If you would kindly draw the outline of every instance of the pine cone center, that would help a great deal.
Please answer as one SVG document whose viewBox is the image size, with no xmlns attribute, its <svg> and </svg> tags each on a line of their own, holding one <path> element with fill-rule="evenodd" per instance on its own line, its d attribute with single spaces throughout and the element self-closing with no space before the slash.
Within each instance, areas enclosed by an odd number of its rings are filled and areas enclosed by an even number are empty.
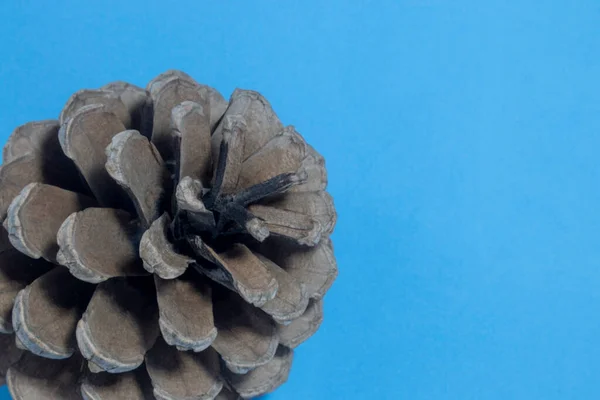
<svg viewBox="0 0 600 400">
<path fill-rule="evenodd" d="M 173 234 L 176 241 L 189 240 L 191 236 L 199 236 L 205 242 L 217 248 L 223 248 L 226 238 L 231 239 L 231 235 L 250 236 L 262 243 L 269 235 L 269 231 L 264 225 L 262 220 L 251 213 L 247 207 L 259 201 L 285 192 L 292 187 L 304 183 L 308 175 L 303 170 L 296 173 L 284 173 L 245 189 L 230 193 L 224 193 L 224 183 L 229 165 L 228 160 L 230 152 L 230 137 L 226 136 L 222 139 L 213 187 L 207 190 L 200 188 L 201 184 L 192 182 L 183 190 L 198 191 L 192 194 L 200 206 L 197 210 L 177 210 L 173 226 Z"/>
</svg>

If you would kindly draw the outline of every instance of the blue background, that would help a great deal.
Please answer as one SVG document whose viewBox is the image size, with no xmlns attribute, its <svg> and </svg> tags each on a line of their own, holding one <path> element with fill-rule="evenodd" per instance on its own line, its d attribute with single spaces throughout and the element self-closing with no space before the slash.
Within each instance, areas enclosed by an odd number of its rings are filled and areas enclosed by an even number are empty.
<svg viewBox="0 0 600 400">
<path fill-rule="evenodd" d="M 0 7 L 0 137 L 3 142 L 15 126 L 30 120 L 56 117 L 71 92 L 121 79 L 141 85 L 168 68 L 183 69 L 200 81 L 215 86 L 227 97 L 235 87 L 259 90 L 269 99 L 284 123 L 293 124 L 328 160 L 330 187 L 340 215 L 334 239 L 341 274 L 325 300 L 326 319 L 319 334 L 299 349 L 289 383 L 267 399 L 591 399 L 600 397 L 600 238 L 600 4 L 597 0 L 557 1 L 432 1 L 178 1 L 169 6 L 166 1 L 3 1 Z"/>
</svg>

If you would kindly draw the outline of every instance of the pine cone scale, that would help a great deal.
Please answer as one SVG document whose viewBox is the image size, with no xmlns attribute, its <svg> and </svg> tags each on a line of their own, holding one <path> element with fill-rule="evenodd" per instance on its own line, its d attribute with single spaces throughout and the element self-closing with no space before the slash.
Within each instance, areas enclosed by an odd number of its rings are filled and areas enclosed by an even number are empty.
<svg viewBox="0 0 600 400">
<path fill-rule="evenodd" d="M 278 333 L 280 344 L 289 348 L 293 349 L 297 347 L 302 343 L 310 338 L 319 328 L 323 320 L 323 305 L 321 300 L 311 300 L 305 312 L 298 318 L 285 325 L 278 325 Z"/>
<path fill-rule="evenodd" d="M 306 145 L 303 139 L 298 136 L 293 129 L 288 127 L 283 130 L 279 135 L 274 137 L 270 140 L 262 147 L 243 161 L 238 179 L 237 186 L 238 191 L 246 188 L 266 181 L 279 175 L 287 173 L 294 173 L 300 170 L 301 165 L 306 153 Z M 244 137 L 247 141 L 249 134 L 246 130 Z"/>
<path fill-rule="evenodd" d="M 7 218 L 4 223 L 9 235 L 10 242 L 13 246 L 24 254 L 34 259 L 43 258 L 56 264 L 56 257 L 59 250 L 57 242 L 57 233 L 64 220 L 71 214 L 90 206 L 94 205 L 94 200 L 83 195 L 53 186 L 39 183 L 30 183 L 14 199 L 9 208 Z"/>
<path fill-rule="evenodd" d="M 94 373 L 87 373 L 81 384 L 81 393 L 84 400 L 144 400 L 153 399 L 153 388 L 149 376 L 144 368 L 139 368 L 134 371 L 118 374 L 110 374 L 106 372 Z"/>
<path fill-rule="evenodd" d="M 79 379 L 83 364 L 82 358 L 78 355 L 62 360 L 54 360 L 38 357 L 30 353 L 25 352 L 19 360 L 7 372 L 6 379 L 11 396 L 15 400 L 45 399 L 50 394 L 52 400 L 80 400 Z"/>
<path fill-rule="evenodd" d="M 33 259 L 26 256 L 11 245 L 6 230 L 0 228 L 0 333 L 9 334 L 14 332 L 12 324 L 12 311 L 17 294 L 39 277 L 53 269 L 54 265 L 42 260 Z M 0 335 L 0 339 L 5 337 Z"/>
<path fill-rule="evenodd" d="M 74 338 L 76 325 L 83 313 L 94 291 L 94 286 L 75 278 L 65 268 L 54 268 L 53 270 L 41 276 L 24 289 L 20 291 L 15 300 L 12 317 L 14 329 L 17 337 L 26 349 L 39 356 L 54 359 L 62 359 L 71 357 L 77 348 Z"/>
<path fill-rule="evenodd" d="M 115 135 L 126 130 L 125 126 L 116 115 L 102 105 L 98 104 L 91 104 L 78 109 L 75 114 L 62 125 L 59 134 L 60 143 L 64 152 L 75 164 L 96 198 L 102 206 L 120 208 L 124 208 L 132 212 L 132 207 L 128 199 L 119 186 L 110 176 L 105 167 L 107 159 L 105 150 Z"/>
<path fill-rule="evenodd" d="M 142 124 L 142 114 L 148 98 L 148 93 L 143 89 L 123 81 L 115 81 L 103 86 L 99 89 L 112 93 L 120 99 L 127 109 L 131 117 L 131 125 L 130 129 L 140 129 Z"/>
<path fill-rule="evenodd" d="M 205 246 L 211 254 L 210 260 L 220 267 L 221 271 L 225 271 L 224 275 L 230 278 L 230 282 L 225 282 L 226 286 L 231 288 L 237 292 L 245 301 L 259 307 L 275 297 L 278 289 L 278 283 L 275 278 L 268 269 L 246 246 L 239 244 L 235 244 L 225 252 L 218 254 L 208 246 Z M 216 274 L 212 268 L 206 268 L 202 270 L 206 275 L 219 281 L 221 276 Z M 201 269 L 203 263 L 201 262 L 199 266 Z"/>
<path fill-rule="evenodd" d="M 45 154 L 49 157 L 55 155 L 64 157 L 60 148 L 57 134 L 61 124 L 56 120 L 45 120 L 43 121 L 31 122 L 19 127 L 12 133 L 3 149 L 3 162 L 8 163 L 22 156 L 30 153 L 39 154 Z"/>
<path fill-rule="evenodd" d="M 44 182 L 45 180 L 43 165 L 41 159 L 33 154 L 26 154 L 10 161 L 4 164 L 0 168 L 0 215 L 3 221 L 7 216 L 9 207 L 14 198 L 19 194 L 24 187 L 31 183 L 38 182 Z"/>
<path fill-rule="evenodd" d="M 338 274 L 337 263 L 334 256 L 332 242 L 328 239 L 324 239 L 317 245 L 312 247 L 300 246 L 288 240 L 280 238 L 271 238 L 260 247 L 264 255 L 279 265 L 297 280 L 305 285 L 310 297 L 316 299 L 321 299 L 330 288 Z"/>
<path fill-rule="evenodd" d="M 210 175 L 212 170 L 211 143 L 211 128 L 209 110 L 204 110 L 203 106 L 197 103 L 189 101 L 185 101 L 173 108 L 171 119 L 176 149 L 179 153 L 177 170 L 179 179 L 186 177 L 199 180 L 207 186 L 210 182 Z"/>
<path fill-rule="evenodd" d="M 160 338 L 153 348 L 148 353 L 146 357 L 146 366 L 154 387 L 154 396 L 159 400 L 214 399 L 223 387 L 223 382 L 219 377 L 220 373 L 219 356 L 213 349 L 208 349 L 202 352 L 187 352 L 179 351 L 174 347 L 170 346 Z"/>
<path fill-rule="evenodd" d="M 105 166 L 109 174 L 125 191 L 130 197 L 136 209 L 143 227 L 148 228 L 162 213 L 162 203 L 170 194 L 170 188 L 168 184 L 168 171 L 160 155 L 152 143 L 137 131 L 133 130 L 127 130 L 115 135 L 106 150 L 107 160 Z"/>
<path fill-rule="evenodd" d="M 303 285 L 297 281 L 283 269 L 265 257 L 257 254 L 258 258 L 272 275 L 278 283 L 278 289 L 275 297 L 259 307 L 266 313 L 270 315 L 278 324 L 286 324 L 300 317 L 305 311 L 309 301 L 308 295 Z"/>
<path fill-rule="evenodd" d="M 143 287 L 135 287 L 123 278 L 115 278 L 99 284 L 83 316 L 78 324 L 76 334 L 78 346 L 83 356 L 91 363 L 95 364 L 103 370 L 113 373 L 132 371 L 143 363 L 145 353 L 151 348 L 159 333 L 158 324 L 158 311 L 154 299 L 146 293 L 152 289 Z"/>
<path fill-rule="evenodd" d="M 190 264 L 194 263 L 193 259 L 177 252 L 168 238 L 168 230 L 171 224 L 171 219 L 166 212 L 159 218 L 153 222 L 149 229 L 144 232 L 141 238 L 139 249 L 140 257 L 143 261 L 144 268 L 149 272 L 157 275 L 163 279 L 174 279 L 184 274 Z"/>
<path fill-rule="evenodd" d="M 273 359 L 268 363 L 258 367 L 243 376 L 229 372 L 225 377 L 235 390 L 244 398 L 251 398 L 262 394 L 271 392 L 287 380 L 291 367 L 293 356 L 293 351 L 284 347 L 279 347 Z"/>
<path fill-rule="evenodd" d="M 168 344 L 182 350 L 202 351 L 210 346 L 217 336 L 217 332 L 214 321 L 212 295 L 212 288 L 206 279 L 198 279 L 194 273 L 189 273 L 181 279 L 161 279 L 155 275 L 155 282 L 160 313 L 159 323 L 163 337 Z"/>
<path fill-rule="evenodd" d="M 104 109 L 118 117 L 125 128 L 130 127 L 132 122 L 129 111 L 118 95 L 118 94 L 110 90 L 96 90 L 84 89 L 75 93 L 66 103 L 61 113 L 59 118 L 61 125 L 71 119 L 82 109 L 87 106 L 96 105 L 102 105 Z"/>
<path fill-rule="evenodd" d="M 211 125 L 220 119 L 221 115 L 218 115 L 218 110 L 222 109 L 221 100 L 217 96 L 213 95 L 207 90 L 202 90 L 189 76 L 185 76 L 178 73 L 168 72 L 159 76 L 149 83 L 147 88 L 150 94 L 153 105 L 153 127 L 151 139 L 153 143 L 167 162 L 175 159 L 174 139 L 171 124 L 171 113 L 174 108 L 185 101 L 191 101 L 200 104 L 203 108 L 210 111 L 210 117 Z"/>
<path fill-rule="evenodd" d="M 265 313 L 251 306 L 235 293 L 226 293 L 220 292 L 215 300 L 215 322 L 218 332 L 217 337 L 213 343 L 213 347 L 221 355 L 229 370 L 239 374 L 243 374 L 261 365 L 268 363 L 273 357 L 278 346 L 278 339 L 276 333 L 276 325 Z"/>
<path fill-rule="evenodd" d="M 272 138 L 279 134 L 283 130 L 283 126 L 279 119 L 274 112 L 269 102 L 260 94 L 256 92 L 247 90 L 236 89 L 231 96 L 228 107 L 224 114 L 224 117 L 231 117 L 244 120 L 247 126 L 244 143 L 244 150 L 242 160 L 245 160 L 261 148 Z M 213 134 L 212 145 L 212 152 L 216 159 L 219 155 L 219 148 L 220 144 L 223 139 L 223 124 L 227 118 L 223 118 Z"/>
<path fill-rule="evenodd" d="M 70 270 L 73 275 L 84 281 L 92 283 L 98 283 L 114 277 L 131 276 L 143 276 L 148 274 L 139 258 L 137 244 L 138 227 L 136 222 L 126 211 L 109 208 L 100 208 L 90 207 L 82 211 L 73 213 L 65 220 L 56 235 L 60 250 L 57 257 L 59 262 Z"/>
<path fill-rule="evenodd" d="M 0 384 L 4 385 L 6 381 L 6 375 L 9 368 L 18 361 L 21 357 L 23 352 L 17 348 L 15 344 L 14 337 L 10 335 L 0 335 Z"/>
</svg>

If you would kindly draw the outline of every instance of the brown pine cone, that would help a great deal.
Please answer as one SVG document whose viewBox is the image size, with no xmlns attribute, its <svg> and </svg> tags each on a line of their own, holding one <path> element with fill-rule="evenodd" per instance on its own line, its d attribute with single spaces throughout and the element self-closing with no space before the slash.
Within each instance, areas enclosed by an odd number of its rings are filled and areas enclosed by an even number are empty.
<svg viewBox="0 0 600 400">
<path fill-rule="evenodd" d="M 4 163 L 0 170 L 0 217 L 4 222 L 0 242 L 0 376 L 5 376 L 14 399 L 154 399 L 167 400 L 251 398 L 274 390 L 288 378 L 294 348 L 314 334 L 322 321 L 322 299 L 338 273 L 330 237 L 336 218 L 332 200 L 325 190 L 327 182 L 324 159 L 290 126 L 284 128 L 266 100 L 256 92 L 236 89 L 228 103 L 215 89 L 199 84 L 183 72 L 169 71 L 150 81 L 146 90 L 119 81 L 96 90 L 82 90 L 71 96 L 58 120 L 32 122 L 15 129 L 4 149 Z"/>
</svg>

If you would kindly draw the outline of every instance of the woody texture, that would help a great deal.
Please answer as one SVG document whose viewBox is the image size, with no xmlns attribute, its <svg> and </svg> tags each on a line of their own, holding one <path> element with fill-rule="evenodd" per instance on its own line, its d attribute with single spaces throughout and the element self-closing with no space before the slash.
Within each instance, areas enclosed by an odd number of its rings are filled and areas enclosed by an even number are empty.
<svg viewBox="0 0 600 400">
<path fill-rule="evenodd" d="M 0 301 L 0 384 L 6 383 L 14 399 L 159 400 L 249 399 L 274 391 L 289 378 L 294 350 L 317 331 L 323 319 L 323 298 L 338 274 L 330 237 L 337 219 L 332 199 L 326 190 L 327 180 L 324 158 L 291 126 L 283 126 L 266 99 L 257 92 L 235 89 L 228 102 L 213 88 L 198 83 L 181 71 L 167 71 L 151 81 L 145 89 L 123 82 L 113 82 L 99 89 L 77 91 L 67 102 L 58 119 L 31 122 L 16 128 L 6 143 L 0 173 Z"/>
</svg>

